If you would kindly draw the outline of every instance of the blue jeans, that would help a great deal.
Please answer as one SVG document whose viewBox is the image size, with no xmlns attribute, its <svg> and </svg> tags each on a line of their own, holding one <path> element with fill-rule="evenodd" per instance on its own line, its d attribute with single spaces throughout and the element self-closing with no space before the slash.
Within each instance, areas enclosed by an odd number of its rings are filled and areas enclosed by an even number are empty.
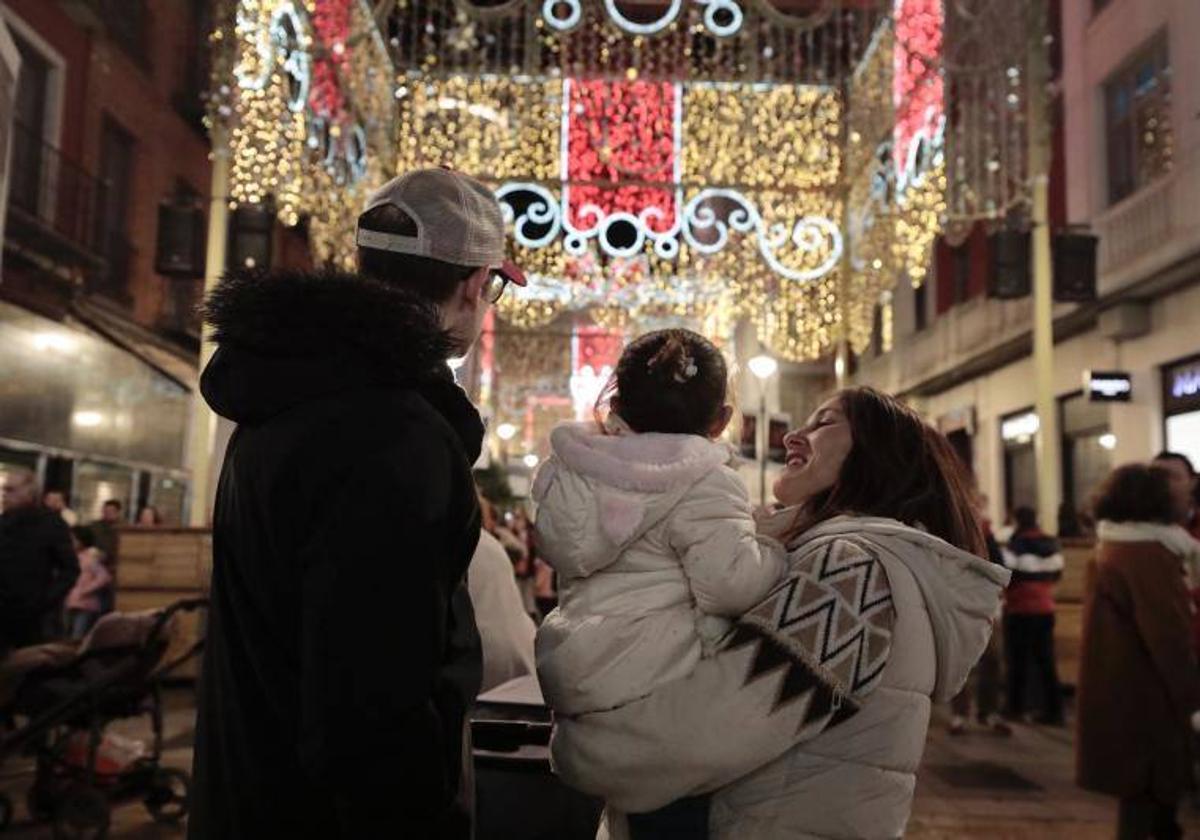
<svg viewBox="0 0 1200 840">
<path fill-rule="evenodd" d="M 702 795 L 678 800 L 655 811 L 645 813 L 628 815 L 628 823 L 631 840 L 708 840 L 708 820 L 711 795 Z"/>
</svg>

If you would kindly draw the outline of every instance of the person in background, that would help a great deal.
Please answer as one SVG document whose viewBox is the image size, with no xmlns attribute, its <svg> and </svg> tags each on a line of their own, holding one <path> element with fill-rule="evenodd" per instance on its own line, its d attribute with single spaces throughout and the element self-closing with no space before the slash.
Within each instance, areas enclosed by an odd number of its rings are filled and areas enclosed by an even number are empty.
<svg viewBox="0 0 1200 840">
<path fill-rule="evenodd" d="M 124 509 L 121 501 L 117 499 L 109 499 L 102 504 L 101 519 L 90 524 L 95 540 L 95 546 L 102 554 L 102 560 L 114 584 L 102 590 L 100 597 L 100 616 L 111 612 L 115 606 L 115 584 L 119 559 L 119 527 L 125 524 L 123 513 Z"/>
<path fill-rule="evenodd" d="M 142 507 L 138 513 L 135 524 L 139 527 L 160 527 L 163 523 L 163 519 L 159 511 L 153 506 L 147 505 Z"/>
<path fill-rule="evenodd" d="M 73 545 L 79 562 L 80 574 L 66 599 L 67 621 L 67 633 L 70 638 L 83 639 L 99 617 L 102 602 L 101 593 L 111 585 L 112 579 L 103 562 L 103 555 L 96 547 L 93 530 L 85 526 L 75 526 L 71 531 Z"/>
<path fill-rule="evenodd" d="M 536 626 L 525 609 L 513 572 L 512 564 L 503 547 L 493 534 L 484 530 L 467 572 L 468 588 L 482 645 L 483 672 L 480 691 L 485 692 L 509 681 L 535 672 L 535 641 Z"/>
<path fill-rule="evenodd" d="M 1167 476 L 1171 499 L 1173 521 L 1183 527 L 1193 538 L 1200 539 L 1200 507 L 1196 502 L 1198 484 L 1197 475 L 1193 464 L 1187 456 L 1177 452 L 1163 451 L 1154 458 L 1150 465 L 1161 470 Z"/>
<path fill-rule="evenodd" d="M 1012 736 L 1012 729 L 998 714 L 1002 675 L 1002 645 L 998 625 L 1001 612 L 1001 602 L 997 601 L 992 633 L 988 644 L 963 688 L 950 702 L 953 715 L 949 729 L 951 735 L 964 735 L 971 708 L 971 687 L 974 682 L 977 721 L 995 735 L 1003 737 Z M 990 520 L 986 514 L 988 500 L 984 494 L 977 494 L 975 500 L 976 511 L 980 521 L 989 561 L 1000 566 L 1004 566 L 1002 551 L 992 531 Z"/>
<path fill-rule="evenodd" d="M 1184 454 L 1163 450 L 1152 462 L 1152 466 L 1162 470 L 1167 477 L 1170 492 L 1173 521 L 1179 525 L 1195 539 L 1200 540 L 1200 506 L 1197 502 L 1197 496 L 1200 491 L 1200 483 L 1191 460 Z M 1200 563 L 1193 562 L 1187 567 L 1189 591 L 1193 607 L 1192 618 L 1192 637 L 1194 650 L 1200 657 Z"/>
<path fill-rule="evenodd" d="M 79 575 L 79 567 L 67 526 L 59 514 L 42 506 L 37 481 L 32 471 L 20 469 L 6 473 L 3 486 L 3 511 L 0 515 L 0 655 L 10 649 L 40 643 L 57 630 L 61 620 L 63 601 Z"/>
<path fill-rule="evenodd" d="M 1183 837 L 1176 815 L 1178 801 L 1191 785 L 1191 720 L 1200 704 L 1200 685 L 1196 656 L 1189 642 L 1190 614 L 1189 599 L 1182 572 L 1184 563 L 1194 563 L 1200 546 L 1178 524 L 1165 470 L 1134 464 L 1116 468 L 1101 489 L 1095 503 L 1099 540 L 1084 608 L 1077 708 L 1076 781 L 1084 789 L 1119 797 L 1119 840 Z"/>
<path fill-rule="evenodd" d="M 483 674 L 480 691 L 484 692 L 513 679 L 535 672 L 534 645 L 536 627 L 525 606 L 515 578 L 513 565 L 508 553 L 495 535 L 496 517 L 493 505 L 477 490 L 482 518 L 482 534 L 468 570 L 468 587 L 482 644 Z"/>
<path fill-rule="evenodd" d="M 1011 581 L 1005 593 L 1004 630 L 1008 672 L 1007 714 L 1010 718 L 1023 719 L 1026 709 L 1025 693 L 1030 665 L 1040 678 L 1044 707 L 1035 719 L 1036 723 L 1055 726 L 1063 725 L 1062 697 L 1056 671 L 1054 647 L 1055 605 L 1055 587 L 1062 574 L 1064 563 L 1058 541 L 1042 531 L 1032 507 L 1018 507 L 1014 513 L 1016 528 L 1003 552 L 1004 565 L 1012 571 Z"/>
<path fill-rule="evenodd" d="M 59 490 L 49 490 L 45 492 L 43 499 L 43 505 L 48 509 L 56 512 L 60 514 L 64 521 L 69 527 L 75 527 L 78 523 L 78 514 L 67 506 L 65 494 Z"/>
</svg>

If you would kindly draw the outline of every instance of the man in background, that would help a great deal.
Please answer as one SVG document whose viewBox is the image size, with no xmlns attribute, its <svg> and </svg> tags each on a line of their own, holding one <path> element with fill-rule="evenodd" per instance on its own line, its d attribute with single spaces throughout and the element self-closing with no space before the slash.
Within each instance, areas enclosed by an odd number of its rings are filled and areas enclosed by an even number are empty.
<svg viewBox="0 0 1200 840">
<path fill-rule="evenodd" d="M 2 491 L 3 511 L 0 515 L 0 655 L 13 648 L 39 644 L 60 625 L 63 603 L 79 575 L 79 566 L 67 526 L 60 515 L 40 504 L 40 492 L 34 473 L 21 469 L 6 473 Z"/>
<path fill-rule="evenodd" d="M 65 495 L 61 490 L 47 490 L 44 495 L 43 502 L 45 507 L 59 514 L 69 527 L 75 527 L 78 523 L 78 514 L 67 506 Z"/>
</svg>

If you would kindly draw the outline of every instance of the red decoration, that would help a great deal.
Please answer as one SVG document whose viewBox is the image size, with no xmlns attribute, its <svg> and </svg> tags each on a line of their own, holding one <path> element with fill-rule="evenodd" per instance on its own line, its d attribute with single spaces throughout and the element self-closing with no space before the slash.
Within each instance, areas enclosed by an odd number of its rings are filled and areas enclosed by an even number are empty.
<svg viewBox="0 0 1200 840">
<path fill-rule="evenodd" d="M 914 136 L 924 129 L 931 136 L 944 115 L 944 93 L 943 80 L 938 69 L 938 58 L 942 48 L 944 19 L 941 0 L 895 0 L 894 10 L 895 30 L 893 97 L 896 110 L 893 144 L 894 163 L 898 171 L 903 171 L 907 165 Z"/>
<path fill-rule="evenodd" d="M 339 84 L 338 74 L 346 72 L 351 50 L 346 44 L 350 34 L 350 15 L 352 0 L 316 0 L 311 19 L 316 37 L 322 47 L 321 56 L 313 64 L 309 100 L 310 107 L 315 115 L 327 118 L 334 122 L 341 122 L 346 110 L 346 97 Z"/>
<path fill-rule="evenodd" d="M 580 374 L 585 366 L 590 366 L 593 371 L 598 374 L 606 367 L 614 371 L 624 346 L 624 335 L 597 326 L 582 324 L 576 324 L 574 331 L 572 374 Z"/>
<path fill-rule="evenodd" d="M 568 129 L 568 180 L 571 185 L 571 221 L 578 229 L 590 229 L 596 225 L 595 216 L 579 212 L 584 205 L 594 204 L 607 214 L 626 212 L 638 217 L 646 208 L 657 207 L 663 211 L 663 217 L 650 220 L 647 226 L 655 232 L 667 231 L 674 225 L 676 209 L 674 205 L 675 127 L 674 123 L 675 91 L 673 84 L 662 82 L 571 81 Z"/>
</svg>

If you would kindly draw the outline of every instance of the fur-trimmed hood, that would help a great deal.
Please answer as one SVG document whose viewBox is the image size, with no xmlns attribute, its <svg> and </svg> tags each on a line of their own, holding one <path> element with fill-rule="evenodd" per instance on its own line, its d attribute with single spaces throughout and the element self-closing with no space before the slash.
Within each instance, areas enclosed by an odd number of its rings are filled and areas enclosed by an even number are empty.
<svg viewBox="0 0 1200 840">
<path fill-rule="evenodd" d="M 301 402 L 340 391 L 373 385 L 415 383 L 449 376 L 443 363 L 452 353 L 452 342 L 440 325 L 437 308 L 403 289 L 357 275 L 339 272 L 234 271 L 227 274 L 209 296 L 202 311 L 220 347 L 201 376 L 201 391 L 216 413 L 240 423 L 259 422 Z"/>
<path fill-rule="evenodd" d="M 561 575 L 585 576 L 613 562 L 624 548 L 669 515 L 696 483 L 731 461 L 733 454 L 727 444 L 688 434 L 632 433 L 622 423 L 610 423 L 607 432 L 591 422 L 559 424 L 549 436 L 553 455 L 540 469 L 531 492 L 536 502 L 544 505 L 551 484 L 557 482 L 561 491 L 560 502 L 576 523 L 555 540 L 545 533 L 542 539 L 556 543 L 543 551 Z"/>
</svg>

